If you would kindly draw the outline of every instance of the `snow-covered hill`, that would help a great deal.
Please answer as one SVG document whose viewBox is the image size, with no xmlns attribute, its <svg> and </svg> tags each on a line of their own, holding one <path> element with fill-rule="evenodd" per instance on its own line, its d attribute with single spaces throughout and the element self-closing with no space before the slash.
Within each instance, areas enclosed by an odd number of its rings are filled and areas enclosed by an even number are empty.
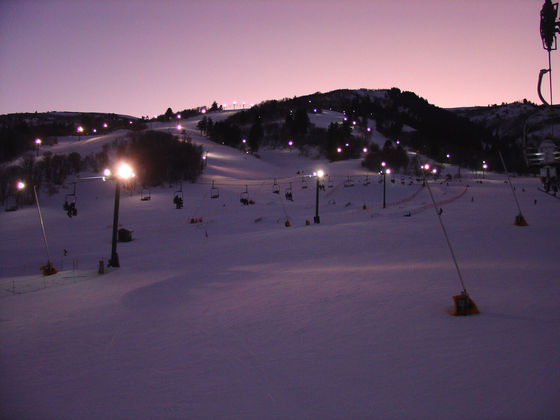
<svg viewBox="0 0 560 420">
<path fill-rule="evenodd" d="M 538 191 L 535 178 L 513 178 L 518 198 L 529 227 L 513 226 L 518 209 L 503 175 L 487 174 L 482 184 L 470 176 L 459 181 L 431 184 L 467 287 L 482 314 L 466 317 L 451 317 L 452 296 L 462 290 L 426 188 L 414 179 L 386 178 L 386 209 L 382 208 L 383 185 L 378 175 L 366 172 L 357 160 L 333 163 L 301 157 L 296 151 L 261 151 L 259 159 L 200 137 L 195 119 L 181 122 L 194 141 L 208 150 L 208 165 L 199 183 L 182 185 L 184 209 L 175 209 L 172 200 L 179 185 L 151 189 L 149 201 L 140 201 L 140 190 L 121 194 L 120 224 L 133 231 L 133 241 L 117 244 L 121 266 L 97 275 L 98 261 L 110 255 L 114 183 L 95 180 L 77 182 L 77 217 L 69 218 L 61 208 L 69 188 L 53 196 L 39 195 L 50 254 L 58 274 L 42 278 L 38 269 L 47 259 L 36 207 L 0 214 L 0 418 L 255 418 L 522 418 L 559 418 L 560 358 L 560 317 L 556 309 L 560 298 L 558 250 L 560 201 Z M 60 142 L 56 147 L 67 151 L 99 147 L 110 138 Z M 324 191 L 319 191 L 320 224 L 314 224 L 316 178 L 309 175 L 320 169 L 326 172 Z M 246 190 L 254 205 L 242 206 L 239 199 Z M 151 127 L 173 131 L 172 123 Z M 284 199 L 290 187 L 295 201 Z M 211 199 L 212 180 L 218 194 Z"/>
</svg>

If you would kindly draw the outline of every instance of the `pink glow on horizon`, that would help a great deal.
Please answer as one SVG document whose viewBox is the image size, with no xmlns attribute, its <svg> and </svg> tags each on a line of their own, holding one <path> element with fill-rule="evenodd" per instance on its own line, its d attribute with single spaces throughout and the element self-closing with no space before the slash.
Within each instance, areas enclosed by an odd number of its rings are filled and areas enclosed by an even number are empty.
<svg viewBox="0 0 560 420">
<path fill-rule="evenodd" d="M 175 111 L 198 106 L 229 103 L 228 109 L 269 99 L 277 99 L 346 88 L 384 89 L 394 87 L 414 92 L 436 105 L 446 107 L 483 105 L 527 99 L 537 103 L 536 85 L 539 69 L 547 67 L 547 56 L 539 37 L 539 12 L 544 0 L 442 0 L 412 1 L 359 0 L 346 2 L 327 0 L 286 1 L 258 0 L 204 1 L 90 1 L 82 0 L 28 1 L 3 0 L 0 8 L 0 113 L 46 111 L 84 111 L 111 112 L 139 116 L 162 114 L 169 106 Z M 552 51 L 554 98 L 560 98 L 560 78 L 554 78 L 560 68 L 560 52 Z M 542 90 L 548 92 L 548 83 Z"/>
</svg>

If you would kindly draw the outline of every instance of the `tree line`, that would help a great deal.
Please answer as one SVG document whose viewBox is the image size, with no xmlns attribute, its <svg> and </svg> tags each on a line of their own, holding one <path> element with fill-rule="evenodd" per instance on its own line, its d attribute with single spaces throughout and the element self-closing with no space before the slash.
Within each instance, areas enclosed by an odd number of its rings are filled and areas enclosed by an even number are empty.
<svg viewBox="0 0 560 420">
<path fill-rule="evenodd" d="M 157 186 L 165 182 L 174 183 L 178 181 L 185 180 L 194 182 L 203 171 L 202 158 L 202 147 L 193 145 L 189 142 L 179 142 L 176 136 L 163 132 L 147 131 L 145 132 L 131 132 L 127 136 L 117 140 L 111 145 L 105 144 L 100 152 L 91 154 L 83 157 L 75 151 L 69 154 L 54 154 L 48 151 L 37 157 L 31 153 L 26 154 L 16 164 L 0 168 L 0 199 L 3 205 L 8 197 L 16 195 L 16 182 L 22 181 L 28 185 L 34 185 L 39 189 L 46 188 L 49 193 L 56 193 L 59 186 L 63 185 L 68 176 L 77 175 L 81 172 L 89 171 L 100 174 L 111 164 L 111 155 L 115 154 L 116 159 L 127 159 L 134 167 L 138 182 L 144 186 Z M 28 188 L 21 193 L 23 201 L 28 203 L 33 201 L 32 190 Z"/>
</svg>

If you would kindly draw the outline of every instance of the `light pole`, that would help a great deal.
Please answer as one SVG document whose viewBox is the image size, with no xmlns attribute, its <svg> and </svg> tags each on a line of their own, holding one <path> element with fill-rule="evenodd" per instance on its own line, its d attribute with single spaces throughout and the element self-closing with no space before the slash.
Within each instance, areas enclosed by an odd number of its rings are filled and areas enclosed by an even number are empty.
<svg viewBox="0 0 560 420">
<path fill-rule="evenodd" d="M 388 168 L 386 168 L 386 164 L 383 160 L 383 162 L 381 162 L 383 177 L 383 202 L 382 206 L 385 210 L 386 206 L 386 174 L 390 174 L 391 172 L 392 171 Z"/>
<path fill-rule="evenodd" d="M 482 170 L 482 177 L 484 180 L 485 176 L 485 171 L 488 167 L 487 163 L 485 162 L 487 161 L 483 161 Z"/>
<path fill-rule="evenodd" d="M 16 190 L 15 207 L 16 209 L 19 208 L 19 204 L 21 200 L 20 197 L 21 191 L 23 191 L 25 189 L 26 185 L 23 181 L 18 181 L 16 185 Z"/>
<path fill-rule="evenodd" d="M 126 180 L 134 177 L 134 173 L 131 167 L 127 164 L 123 163 L 118 167 L 116 175 L 113 177 L 115 180 L 115 190 L 114 207 L 113 220 L 112 239 L 111 256 L 107 266 L 116 267 L 120 267 L 117 251 L 117 242 L 118 220 L 120 193 L 120 180 Z M 105 170 L 104 175 L 110 178 L 111 174 L 110 170 Z"/>
<path fill-rule="evenodd" d="M 40 138 L 36 138 L 35 140 L 36 150 L 36 156 L 40 155 L 39 154 L 39 150 L 42 143 L 42 140 Z"/>
<path fill-rule="evenodd" d="M 321 169 L 316 172 L 316 206 L 314 220 L 315 225 L 320 223 L 320 219 L 318 211 L 319 207 L 319 195 L 320 183 L 320 179 L 322 179 L 324 175 L 324 173 Z"/>
</svg>

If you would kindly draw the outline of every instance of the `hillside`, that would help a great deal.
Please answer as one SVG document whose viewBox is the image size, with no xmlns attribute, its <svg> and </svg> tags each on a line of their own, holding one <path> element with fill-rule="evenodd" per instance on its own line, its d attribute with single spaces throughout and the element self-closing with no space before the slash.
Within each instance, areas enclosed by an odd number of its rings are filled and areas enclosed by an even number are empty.
<svg viewBox="0 0 560 420">
<path fill-rule="evenodd" d="M 560 294 L 557 278 L 560 201 L 537 190 L 537 178 L 512 178 L 528 227 L 513 226 L 517 208 L 503 174 L 463 171 L 463 179 L 446 182 L 429 179 L 467 288 L 482 313 L 476 316 L 452 317 L 453 296 L 462 290 L 427 190 L 416 177 L 386 176 L 386 209 L 382 206 L 384 178 L 363 168 L 360 159 L 333 161 L 303 156 L 296 148 L 261 148 L 257 156 L 211 141 L 197 129 L 200 116 L 181 121 L 181 127 L 207 154 L 207 166 L 198 182 L 160 186 L 144 192 L 139 185 L 121 192 L 119 224 L 132 231 L 132 241 L 117 243 L 121 266 L 98 274 L 98 262 L 110 256 L 115 183 L 85 178 L 99 175 L 91 172 L 70 179 L 52 196 L 41 190 L 39 197 L 51 260 L 60 273 L 43 278 L 39 270 L 47 258 L 36 207 L 29 205 L 12 212 L 1 212 L 0 271 L 0 418 L 69 418 L 92 419 L 204 418 L 225 419 L 294 418 L 485 418 L 554 419 L 560 415 L 557 391 L 560 386 L 560 320 L 556 310 Z M 59 141 L 53 151 L 97 153 L 119 135 L 111 134 Z M 77 216 L 69 218 L 61 207 L 77 181 Z M 331 111 L 309 116 L 318 125 L 341 121 L 345 116 Z M 315 224 L 316 182 L 313 171 L 326 171 L 319 197 L 320 223 Z M 150 129 L 180 133 L 175 122 L 153 122 Z M 185 207 L 176 210 L 172 198 L 181 191 Z M 442 175 L 456 173 L 457 167 L 445 163 Z M 241 205 L 245 192 L 255 204 Z M 230 115 L 213 114 L 218 121 Z M 289 189 L 294 201 L 285 199 Z"/>
</svg>

